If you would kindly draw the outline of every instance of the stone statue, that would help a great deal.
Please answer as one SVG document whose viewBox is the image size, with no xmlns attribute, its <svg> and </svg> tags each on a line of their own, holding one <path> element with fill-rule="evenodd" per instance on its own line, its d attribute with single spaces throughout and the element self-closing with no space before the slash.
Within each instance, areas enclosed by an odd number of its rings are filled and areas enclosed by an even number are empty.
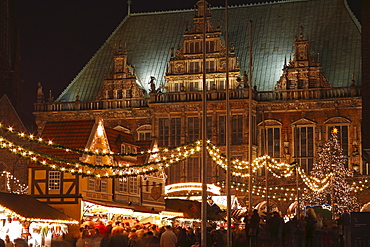
<svg viewBox="0 0 370 247">
<path fill-rule="evenodd" d="M 150 89 L 151 87 L 150 92 L 152 93 L 156 93 L 157 92 L 156 89 L 155 82 L 153 82 L 157 79 L 155 77 L 151 76 L 151 79 L 149 83 L 150 85 Z"/>
<path fill-rule="evenodd" d="M 43 103 L 44 101 L 44 95 L 42 86 L 41 82 L 38 82 L 37 97 L 37 103 Z"/>
</svg>

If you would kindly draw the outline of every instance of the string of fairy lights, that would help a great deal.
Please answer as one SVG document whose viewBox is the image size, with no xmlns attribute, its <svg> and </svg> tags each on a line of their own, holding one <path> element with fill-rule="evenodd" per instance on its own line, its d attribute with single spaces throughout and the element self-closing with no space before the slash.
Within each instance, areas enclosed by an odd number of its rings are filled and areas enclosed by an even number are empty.
<svg viewBox="0 0 370 247">
<path fill-rule="evenodd" d="M 295 188 L 283 187 L 274 186 L 276 187 L 271 187 L 267 189 L 268 191 L 268 198 L 273 199 L 280 201 L 296 201 L 297 199 L 297 189 Z M 258 196 L 260 196 L 264 198 L 266 197 L 266 187 L 260 186 L 254 186 L 256 185 L 252 186 L 252 194 Z M 235 190 L 243 192 L 247 192 L 249 191 L 248 186 L 248 184 L 241 183 L 237 182 L 232 182 L 231 184 L 231 188 L 235 189 Z M 226 181 L 221 181 L 216 183 L 216 185 L 220 186 L 224 189 L 226 185 Z M 301 195 L 303 195 L 304 189 L 302 188 L 298 188 L 299 192 L 300 190 Z"/>
<path fill-rule="evenodd" d="M 0 130 L 33 143 L 53 149 L 57 149 L 62 150 L 68 153 L 71 152 L 81 154 L 87 156 L 105 156 L 112 157 L 139 156 L 150 155 L 152 158 L 150 162 L 142 164 L 136 164 L 130 163 L 124 164 L 117 162 L 109 162 L 112 164 L 93 164 L 86 162 L 69 160 L 59 157 L 33 150 L 28 149 L 23 146 L 15 144 L 4 137 L 0 135 L 0 148 L 4 149 L 28 159 L 38 164 L 49 167 L 55 170 L 88 176 L 103 177 L 107 178 L 118 177 L 128 177 L 152 174 L 162 170 L 185 160 L 201 151 L 201 141 L 196 141 L 192 143 L 169 149 L 167 148 L 161 150 L 157 149 L 150 150 L 137 153 L 115 153 L 111 151 L 97 149 L 93 151 L 86 149 L 81 149 L 68 147 L 55 143 L 51 140 L 46 141 L 42 138 L 15 131 L 12 127 L 6 127 L 0 123 Z M 326 188 L 329 184 L 332 173 L 326 175 L 322 180 L 315 177 L 309 176 L 300 168 L 295 164 L 280 163 L 266 155 L 254 159 L 251 165 L 253 174 L 265 166 L 275 178 L 286 178 L 292 176 L 297 169 L 300 176 L 307 187 L 314 191 L 320 191 Z M 227 169 L 227 160 L 225 156 L 218 147 L 207 141 L 207 150 L 208 154 L 215 163 L 224 169 Z M 250 177 L 249 170 L 249 162 L 243 160 L 235 159 L 231 161 L 232 166 L 231 168 L 232 176 L 237 177 Z"/>
<path fill-rule="evenodd" d="M 79 174 L 87 176 L 103 177 L 107 178 L 116 177 L 130 177 L 150 174 L 162 170 L 189 158 L 191 156 L 200 151 L 200 141 L 187 145 L 182 146 L 175 149 L 169 150 L 165 153 L 170 153 L 166 156 L 160 156 L 150 163 L 142 164 L 125 165 L 121 164 L 115 165 L 95 165 L 83 162 L 66 160 L 55 156 L 41 153 L 33 150 L 29 150 L 19 145 L 17 145 L 3 137 L 0 137 L 0 148 L 9 150 L 8 151 L 26 158 L 35 163 L 52 168 L 54 170 L 75 174 Z M 56 163 L 63 164 L 58 166 Z"/>
</svg>

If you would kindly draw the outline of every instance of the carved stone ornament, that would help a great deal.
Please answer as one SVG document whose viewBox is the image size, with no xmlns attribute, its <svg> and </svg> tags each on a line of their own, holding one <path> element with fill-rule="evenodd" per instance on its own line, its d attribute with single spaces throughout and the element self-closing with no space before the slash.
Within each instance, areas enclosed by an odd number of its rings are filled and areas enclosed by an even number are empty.
<svg viewBox="0 0 370 247">
<path fill-rule="evenodd" d="M 152 186 L 151 193 L 151 197 L 155 200 L 161 199 L 160 198 L 162 194 L 162 190 L 160 186 L 154 186 L 153 188 Z"/>
</svg>

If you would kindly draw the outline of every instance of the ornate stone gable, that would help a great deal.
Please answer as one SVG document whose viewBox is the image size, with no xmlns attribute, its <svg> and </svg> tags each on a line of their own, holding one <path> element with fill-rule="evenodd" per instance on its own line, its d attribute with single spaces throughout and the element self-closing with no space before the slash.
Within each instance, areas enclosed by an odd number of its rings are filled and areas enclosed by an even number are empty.
<svg viewBox="0 0 370 247">
<path fill-rule="evenodd" d="M 275 86 L 275 91 L 295 90 L 299 89 L 320 88 L 325 88 L 330 87 L 329 82 L 323 74 L 321 69 L 320 62 L 316 62 L 313 58 L 310 57 L 309 50 L 309 40 L 307 35 L 306 39 L 303 34 L 303 29 L 301 26 L 300 31 L 300 37 L 295 39 L 295 45 L 294 49 L 295 51 L 293 60 L 289 62 L 289 64 L 284 63 L 283 74 L 277 82 Z"/>
<path fill-rule="evenodd" d="M 211 14 L 208 2 L 201 0 L 196 3 L 194 10 L 193 24 L 191 28 L 186 27 L 183 37 L 184 41 L 182 45 L 179 44 L 175 52 L 174 48 L 171 49 L 171 55 L 165 78 L 167 83 L 166 91 L 170 92 L 189 92 L 202 90 L 202 73 L 205 68 L 207 75 L 207 90 L 225 90 L 226 54 L 227 50 L 221 39 L 221 31 L 219 23 L 215 29 L 211 22 Z M 237 78 L 239 74 L 237 59 L 235 55 L 233 44 L 229 50 L 229 81 L 231 89 L 238 86 Z M 203 64 L 203 31 L 205 25 L 206 27 L 206 64 Z M 204 18 L 204 2 L 206 5 L 206 18 Z M 206 19 L 206 25 L 203 24 Z"/>
<path fill-rule="evenodd" d="M 121 99 L 134 98 L 144 98 L 143 90 L 139 88 L 136 82 L 136 77 L 131 66 L 127 64 L 127 53 L 126 48 L 122 48 L 121 44 L 119 44 L 118 48 L 115 49 L 114 54 L 114 65 L 113 72 L 109 75 L 103 80 L 103 85 L 97 97 L 98 100 Z"/>
</svg>

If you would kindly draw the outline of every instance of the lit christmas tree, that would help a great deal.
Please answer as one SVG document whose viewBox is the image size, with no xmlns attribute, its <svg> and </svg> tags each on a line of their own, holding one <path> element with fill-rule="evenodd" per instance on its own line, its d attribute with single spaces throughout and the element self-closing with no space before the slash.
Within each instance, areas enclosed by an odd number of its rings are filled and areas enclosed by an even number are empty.
<svg viewBox="0 0 370 247">
<path fill-rule="evenodd" d="M 310 174 L 311 178 L 316 178 L 322 180 L 330 176 L 330 178 L 322 190 L 315 191 L 310 189 L 304 194 L 303 201 L 312 205 L 325 204 L 334 205 L 334 214 L 336 215 L 341 214 L 346 207 L 350 211 L 352 211 L 358 207 L 357 198 L 353 195 L 355 191 L 354 187 L 345 180 L 354 174 L 348 169 L 344 167 L 347 160 L 343 154 L 342 149 L 339 143 L 337 133 L 338 131 L 335 127 L 332 132 L 331 137 L 318 154 L 317 164 L 314 164 L 313 168 Z"/>
</svg>

